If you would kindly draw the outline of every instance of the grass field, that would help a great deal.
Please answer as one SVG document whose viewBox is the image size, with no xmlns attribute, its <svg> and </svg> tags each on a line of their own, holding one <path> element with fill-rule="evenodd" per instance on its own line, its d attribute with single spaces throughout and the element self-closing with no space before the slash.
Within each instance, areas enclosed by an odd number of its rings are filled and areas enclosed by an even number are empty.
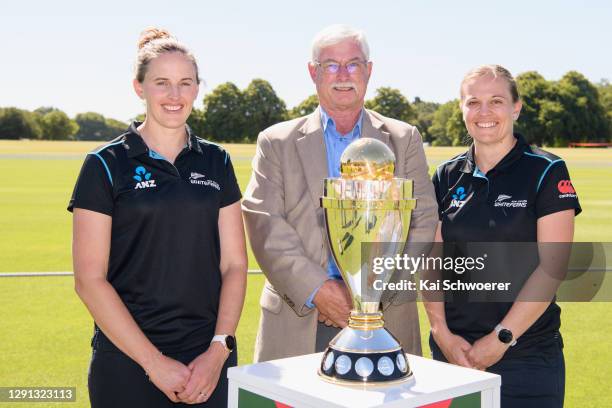
<svg viewBox="0 0 612 408">
<path fill-rule="evenodd" d="M 70 245 L 71 235 L 71 216 L 65 209 L 84 154 L 95 147 L 97 143 L 0 141 L 0 272 L 33 271 L 71 271 Z M 88 343 L 92 327 L 91 319 L 73 291 L 72 279 L 68 277 L 40 277 L 36 278 L 0 278 L 0 386 L 77 386 L 77 403 L 65 404 L 71 407 L 87 407 L 86 373 L 90 351 Z M 612 406 L 612 397 L 608 394 L 612 375 L 612 352 L 609 339 L 611 303 L 573 303 L 563 305 L 563 330 L 567 370 L 566 407 L 597 407 Z M 612 150 L 586 150 L 552 149 L 567 162 L 584 211 L 577 219 L 575 239 L 581 241 L 612 241 L 612 224 L 608 212 L 612 207 Z M 251 275 L 244 312 L 238 330 L 240 364 L 250 363 L 259 315 L 258 297 L 263 283 L 262 275 Z M 254 150 L 253 145 L 228 145 L 241 187 L 245 188 L 250 174 L 250 163 Z M 426 153 L 431 167 L 463 150 L 459 148 L 427 148 Z M 421 312 L 422 336 L 426 337 L 428 326 Z M 250 268 L 258 268 L 254 260 L 249 254 Z M 47 406 L 60 406 L 56 402 Z M 425 342 L 424 350 L 429 353 Z"/>
</svg>

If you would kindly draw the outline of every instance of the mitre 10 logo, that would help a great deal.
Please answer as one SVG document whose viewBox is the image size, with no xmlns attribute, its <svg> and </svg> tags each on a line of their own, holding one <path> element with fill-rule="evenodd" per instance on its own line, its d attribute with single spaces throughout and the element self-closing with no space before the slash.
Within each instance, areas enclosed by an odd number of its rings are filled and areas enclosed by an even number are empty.
<svg viewBox="0 0 612 408">
<path fill-rule="evenodd" d="M 570 180 L 561 180 L 557 185 L 557 187 L 560 193 L 559 198 L 574 197 L 576 197 L 575 190 Z"/>
</svg>

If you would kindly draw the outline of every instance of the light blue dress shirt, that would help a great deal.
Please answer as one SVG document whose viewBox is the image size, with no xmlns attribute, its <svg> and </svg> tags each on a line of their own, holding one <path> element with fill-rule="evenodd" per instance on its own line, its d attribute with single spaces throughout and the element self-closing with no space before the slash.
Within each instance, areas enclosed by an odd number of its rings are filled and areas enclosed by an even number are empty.
<svg viewBox="0 0 612 408">
<path fill-rule="evenodd" d="M 323 108 L 319 106 L 327 156 L 328 173 L 328 177 L 340 177 L 340 159 L 343 152 L 349 144 L 361 136 L 361 132 L 363 116 L 363 109 L 353 129 L 344 136 L 337 131 L 335 122 L 327 113 Z M 327 271 L 329 279 L 342 279 L 341 275 L 330 253 L 327 267 Z M 312 301 L 319 288 L 317 288 L 307 300 L 306 305 L 311 308 L 315 306 Z"/>
</svg>

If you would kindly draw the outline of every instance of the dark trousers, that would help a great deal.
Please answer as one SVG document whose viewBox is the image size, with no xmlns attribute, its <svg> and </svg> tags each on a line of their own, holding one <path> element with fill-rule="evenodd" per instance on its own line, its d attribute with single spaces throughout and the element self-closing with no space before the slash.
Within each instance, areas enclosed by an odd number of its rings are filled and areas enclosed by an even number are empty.
<svg viewBox="0 0 612 408">
<path fill-rule="evenodd" d="M 513 358 L 503 359 L 486 370 L 486 371 L 502 376 L 501 395 L 501 408 L 562 408 L 564 403 L 565 379 L 565 364 L 561 344 L 557 341 L 546 350 L 523 356 Z M 433 359 L 440 361 L 448 362 L 430 334 L 429 341 Z"/>
<path fill-rule="evenodd" d="M 316 340 L 315 351 L 320 352 L 325 351 L 328 346 L 330 342 L 342 329 L 331 326 L 327 326 L 323 323 L 319 322 L 317 326 Z"/>
<path fill-rule="evenodd" d="M 227 359 L 223 368 L 216 388 L 206 403 L 190 405 L 181 403 L 174 403 L 148 379 L 143 369 L 129 357 L 117 349 L 111 350 L 107 347 L 99 349 L 94 349 L 90 366 L 88 384 L 91 408 L 132 408 L 193 407 L 226 408 L 228 396 L 227 368 L 237 365 L 237 354 L 235 349 Z M 186 365 L 207 349 L 208 345 L 182 353 L 168 354 L 168 356 L 181 362 Z"/>
</svg>

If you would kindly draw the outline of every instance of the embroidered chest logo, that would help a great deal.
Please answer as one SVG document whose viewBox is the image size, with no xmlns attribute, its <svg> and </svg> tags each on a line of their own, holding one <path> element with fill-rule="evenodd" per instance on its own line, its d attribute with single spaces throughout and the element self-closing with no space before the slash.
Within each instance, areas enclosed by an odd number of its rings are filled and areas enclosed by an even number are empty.
<svg viewBox="0 0 612 408">
<path fill-rule="evenodd" d="M 220 187 L 218 183 L 217 182 L 213 180 L 205 179 L 207 177 L 203 174 L 195 172 L 191 172 L 190 176 L 189 181 L 192 184 L 207 186 L 209 186 L 215 188 L 215 189 L 220 191 Z"/>
<path fill-rule="evenodd" d="M 137 181 L 137 182 L 134 188 L 135 189 L 153 188 L 157 187 L 155 180 L 151 178 L 151 173 L 146 170 L 144 166 L 138 166 L 135 170 L 135 174 L 132 178 Z"/>
<path fill-rule="evenodd" d="M 458 187 L 452 195 L 452 199 L 450 205 L 451 208 L 462 208 L 466 201 L 465 199 L 467 195 L 465 193 L 465 188 L 463 187 Z"/>
<path fill-rule="evenodd" d="M 494 207 L 517 208 L 527 208 L 527 200 L 512 200 L 512 196 L 504 194 L 500 194 L 497 198 L 494 203 Z"/>
</svg>

